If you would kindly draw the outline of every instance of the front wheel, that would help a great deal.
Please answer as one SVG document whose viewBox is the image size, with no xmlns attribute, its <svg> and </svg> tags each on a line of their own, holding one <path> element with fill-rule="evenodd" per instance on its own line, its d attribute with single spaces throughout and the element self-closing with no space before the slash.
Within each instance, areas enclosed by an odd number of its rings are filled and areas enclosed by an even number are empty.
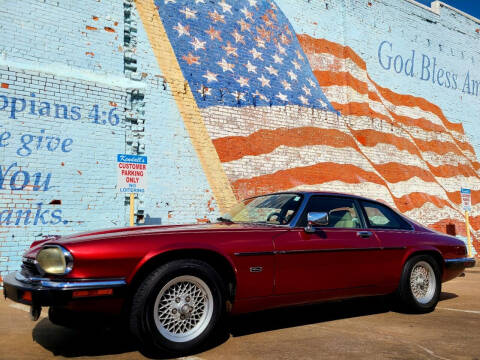
<svg viewBox="0 0 480 360">
<path fill-rule="evenodd" d="M 147 349 L 164 351 L 177 355 L 191 352 L 207 339 L 214 331 L 225 311 L 225 292 L 223 283 L 217 272 L 207 263 L 193 259 L 191 260 L 178 260 L 170 262 L 158 268 L 144 279 L 134 295 L 130 316 L 130 329 Z"/>
<path fill-rule="evenodd" d="M 404 266 L 400 283 L 397 293 L 398 297 L 403 308 L 409 311 L 420 313 L 430 312 L 434 310 L 438 302 L 441 290 L 441 275 L 438 263 L 429 255 L 418 255 L 409 259 Z"/>
</svg>

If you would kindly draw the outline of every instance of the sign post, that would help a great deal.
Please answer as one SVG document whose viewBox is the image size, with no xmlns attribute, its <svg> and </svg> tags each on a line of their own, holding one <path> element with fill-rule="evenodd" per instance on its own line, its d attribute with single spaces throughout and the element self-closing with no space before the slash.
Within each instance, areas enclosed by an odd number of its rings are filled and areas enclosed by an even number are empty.
<svg viewBox="0 0 480 360">
<path fill-rule="evenodd" d="M 134 205 L 135 193 L 144 193 L 147 187 L 147 182 L 146 178 L 147 172 L 147 156 L 121 154 L 117 154 L 117 191 L 130 194 L 130 205 L 129 222 L 130 226 L 134 226 Z"/>
<path fill-rule="evenodd" d="M 130 193 L 130 211 L 129 222 L 129 226 L 134 226 L 134 193 Z"/>
<path fill-rule="evenodd" d="M 461 188 L 461 197 L 463 208 L 465 212 L 466 232 L 467 236 L 468 250 L 468 256 L 472 258 L 471 241 L 470 231 L 469 224 L 469 212 L 471 209 L 471 190 L 466 188 Z"/>
</svg>

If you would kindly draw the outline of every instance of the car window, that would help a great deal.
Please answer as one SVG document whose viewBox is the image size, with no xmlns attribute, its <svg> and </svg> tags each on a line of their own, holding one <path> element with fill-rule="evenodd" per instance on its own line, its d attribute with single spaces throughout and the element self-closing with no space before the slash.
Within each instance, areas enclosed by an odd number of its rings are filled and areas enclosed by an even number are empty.
<svg viewBox="0 0 480 360">
<path fill-rule="evenodd" d="M 301 218 L 298 225 L 303 227 L 307 225 L 307 212 L 327 212 L 329 216 L 329 224 L 321 227 L 338 228 L 362 228 L 361 222 L 352 199 L 338 197 L 320 196 L 311 197 Z"/>
<path fill-rule="evenodd" d="M 291 193 L 280 193 L 256 197 L 247 199 L 237 205 L 228 213 L 223 215 L 220 219 L 224 218 L 233 222 L 252 223 L 262 223 L 278 225 L 283 225 L 288 224 L 295 214 L 302 202 L 303 196 L 299 194 Z"/>
<path fill-rule="evenodd" d="M 369 227 L 376 228 L 401 229 L 411 229 L 411 226 L 397 214 L 393 211 L 387 207 L 377 203 L 362 201 L 361 203 L 365 211 Z"/>
</svg>

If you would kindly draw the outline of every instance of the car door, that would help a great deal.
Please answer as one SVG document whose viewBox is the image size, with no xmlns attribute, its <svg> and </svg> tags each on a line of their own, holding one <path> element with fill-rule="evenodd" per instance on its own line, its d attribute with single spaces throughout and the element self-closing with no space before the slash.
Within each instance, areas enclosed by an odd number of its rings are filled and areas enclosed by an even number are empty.
<svg viewBox="0 0 480 360">
<path fill-rule="evenodd" d="M 380 243 L 382 250 L 376 260 L 377 266 L 382 269 L 381 273 L 382 277 L 380 280 L 382 284 L 395 284 L 399 281 L 406 251 L 406 244 L 414 242 L 415 233 L 413 227 L 399 215 L 385 205 L 372 201 L 362 200 L 360 202 L 368 230 L 376 235 Z"/>
<path fill-rule="evenodd" d="M 379 242 L 373 233 L 365 230 L 363 216 L 355 199 L 347 197 L 318 195 L 320 196 L 311 196 L 295 228 L 274 239 L 276 254 L 275 294 L 286 294 L 341 289 L 359 288 L 376 284 L 379 280 L 381 271 L 376 265 L 376 258 L 380 250 Z M 315 227 L 315 232 L 309 234 L 303 229 L 307 224 L 307 212 L 326 212 L 330 215 L 328 225 L 320 227 Z"/>
</svg>

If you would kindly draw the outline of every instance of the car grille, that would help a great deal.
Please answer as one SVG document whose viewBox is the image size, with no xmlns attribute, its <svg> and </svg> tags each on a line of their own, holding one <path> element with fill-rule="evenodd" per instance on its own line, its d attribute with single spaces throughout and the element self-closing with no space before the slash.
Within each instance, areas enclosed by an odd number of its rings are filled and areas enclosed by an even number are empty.
<svg viewBox="0 0 480 360">
<path fill-rule="evenodd" d="M 23 262 L 21 268 L 21 272 L 23 276 L 29 277 L 36 276 L 40 276 L 40 274 L 35 264 L 33 259 L 23 257 Z"/>
</svg>

